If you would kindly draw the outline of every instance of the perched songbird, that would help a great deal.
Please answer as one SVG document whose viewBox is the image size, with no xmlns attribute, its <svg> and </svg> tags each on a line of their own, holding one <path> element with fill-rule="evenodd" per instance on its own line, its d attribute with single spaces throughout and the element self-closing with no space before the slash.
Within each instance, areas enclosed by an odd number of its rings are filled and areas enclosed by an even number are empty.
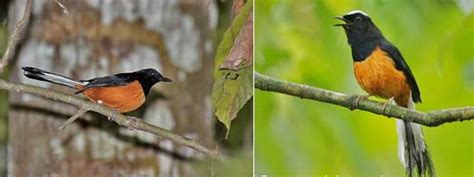
<svg viewBox="0 0 474 177">
<path fill-rule="evenodd" d="M 105 105 L 121 113 L 129 112 L 135 110 L 141 106 L 145 101 L 146 96 L 153 85 L 159 82 L 171 82 L 171 80 L 163 76 L 157 71 L 154 69 L 144 69 L 128 73 L 121 73 L 109 76 L 93 78 L 88 80 L 75 80 L 59 74 L 49 72 L 33 67 L 22 67 L 25 76 L 32 79 L 49 82 L 69 87 L 77 90 L 76 94 L 83 93 L 90 101 Z"/>
<path fill-rule="evenodd" d="M 356 10 L 348 13 L 341 17 L 335 17 L 345 22 L 344 24 L 340 24 L 334 25 L 343 27 L 347 36 L 349 44 L 352 50 L 353 65 L 355 77 L 359 85 L 367 92 L 371 95 L 394 100 L 397 105 L 411 109 L 415 109 L 414 103 L 421 103 L 420 91 L 413 74 L 398 49 L 386 39 L 367 14 L 361 11 Z M 401 120 L 397 120 L 397 124 L 399 147 L 399 157 L 406 170 L 407 176 L 413 176 L 413 169 L 420 176 L 435 176 L 434 167 L 427 148 L 420 125 L 418 124 Z"/>
</svg>

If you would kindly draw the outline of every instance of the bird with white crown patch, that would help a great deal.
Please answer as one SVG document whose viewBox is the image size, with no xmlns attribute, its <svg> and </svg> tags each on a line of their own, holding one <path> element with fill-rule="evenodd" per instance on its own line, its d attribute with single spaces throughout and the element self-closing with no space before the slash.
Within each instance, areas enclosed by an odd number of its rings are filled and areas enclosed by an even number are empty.
<svg viewBox="0 0 474 177">
<path fill-rule="evenodd" d="M 354 10 L 340 17 L 335 17 L 345 23 L 334 25 L 343 27 L 352 51 L 354 74 L 359 85 L 370 95 L 384 98 L 394 100 L 397 105 L 411 109 L 415 109 L 415 103 L 421 103 L 421 94 L 415 79 L 407 63 L 402 56 L 399 50 L 385 38 L 381 32 L 373 22 L 369 15 L 359 10 Z M 407 177 L 413 176 L 413 171 L 416 170 L 415 174 L 418 176 L 427 176 L 431 177 L 435 176 L 435 171 L 424 138 L 421 127 L 419 124 L 401 120 L 397 120 L 397 128 L 399 147 L 399 158 L 406 170 Z"/>
</svg>

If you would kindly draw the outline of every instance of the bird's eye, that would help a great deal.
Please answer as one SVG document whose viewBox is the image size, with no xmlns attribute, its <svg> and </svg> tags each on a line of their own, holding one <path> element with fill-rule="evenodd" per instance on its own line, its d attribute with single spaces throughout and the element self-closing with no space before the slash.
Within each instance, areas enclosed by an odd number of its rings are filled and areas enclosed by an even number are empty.
<svg viewBox="0 0 474 177">
<path fill-rule="evenodd" d="M 355 17 L 355 21 L 360 21 L 362 18 L 360 16 L 356 16 L 358 17 Z"/>
</svg>

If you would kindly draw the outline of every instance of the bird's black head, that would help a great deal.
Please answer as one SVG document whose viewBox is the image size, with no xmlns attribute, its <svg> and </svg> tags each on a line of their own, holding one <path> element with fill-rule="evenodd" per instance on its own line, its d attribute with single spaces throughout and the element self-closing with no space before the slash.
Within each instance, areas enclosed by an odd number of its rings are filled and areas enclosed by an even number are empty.
<svg viewBox="0 0 474 177">
<path fill-rule="evenodd" d="M 143 69 L 135 72 L 141 77 L 149 81 L 154 84 L 158 82 L 171 82 L 171 80 L 170 79 L 165 77 L 160 73 L 157 70 L 150 68 L 146 69 Z"/>
<path fill-rule="evenodd" d="M 375 25 L 367 14 L 359 10 L 355 10 L 348 13 L 341 17 L 334 17 L 345 22 L 344 24 L 337 24 L 334 26 L 342 26 L 344 29 L 348 39 L 348 41 L 351 46 L 358 45 L 368 42 L 372 42 L 377 39 L 384 38 L 380 31 Z"/>
<path fill-rule="evenodd" d="M 147 68 L 149 69 L 143 69 L 135 72 L 136 74 L 137 79 L 140 83 L 142 86 L 145 93 L 146 94 L 148 93 L 151 87 L 155 84 L 159 82 L 171 82 L 172 80 L 163 76 L 163 75 L 156 70 L 151 68 Z"/>
</svg>

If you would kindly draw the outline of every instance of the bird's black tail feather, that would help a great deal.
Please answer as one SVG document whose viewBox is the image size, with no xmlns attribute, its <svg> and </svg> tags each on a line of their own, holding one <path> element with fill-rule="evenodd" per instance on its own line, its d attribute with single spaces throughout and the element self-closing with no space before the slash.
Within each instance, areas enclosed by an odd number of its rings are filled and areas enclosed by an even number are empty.
<svg viewBox="0 0 474 177">
<path fill-rule="evenodd" d="M 426 144 L 424 141 L 422 133 L 421 135 L 421 130 L 420 126 L 414 123 L 404 121 L 405 135 L 405 139 L 406 141 L 403 148 L 405 158 L 405 162 L 406 172 L 408 177 L 412 177 L 415 169 L 416 176 L 423 177 L 435 177 L 434 167 Z"/>
<path fill-rule="evenodd" d="M 397 120 L 397 124 L 399 140 L 399 157 L 402 163 L 405 167 L 407 176 L 410 177 L 416 176 L 421 177 L 435 177 L 435 171 L 434 166 L 429 153 L 428 148 L 425 142 L 422 130 L 420 125 L 418 124 L 401 120 Z M 408 104 L 407 108 L 411 109 L 415 109 L 415 104 L 411 100 Z"/>
</svg>

